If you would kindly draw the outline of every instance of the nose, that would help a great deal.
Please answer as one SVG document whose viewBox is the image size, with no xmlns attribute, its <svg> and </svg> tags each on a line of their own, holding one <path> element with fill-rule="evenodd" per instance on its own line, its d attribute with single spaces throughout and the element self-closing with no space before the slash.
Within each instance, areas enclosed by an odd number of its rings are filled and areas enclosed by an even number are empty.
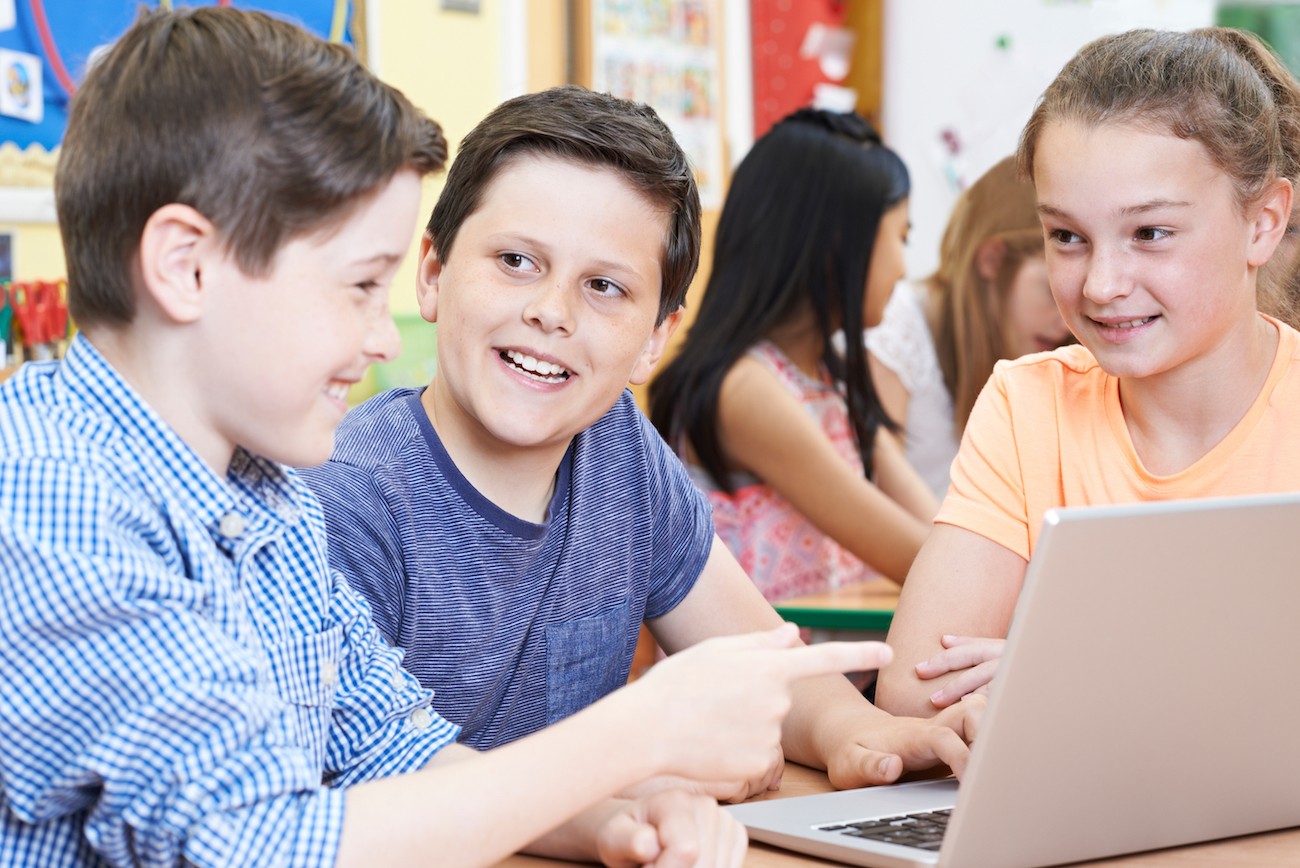
<svg viewBox="0 0 1300 868">
<path fill-rule="evenodd" d="M 369 321 L 363 351 L 373 364 L 392 361 L 400 354 L 402 340 L 386 303 L 381 309 L 377 309 Z"/>
<path fill-rule="evenodd" d="M 571 333 L 573 329 L 573 301 L 570 282 L 561 279 L 538 285 L 525 306 L 523 316 L 526 322 L 547 332 L 560 331 Z"/>
<path fill-rule="evenodd" d="M 1092 258 L 1086 273 L 1083 294 L 1089 300 L 1098 304 L 1105 304 L 1127 296 L 1133 289 L 1124 258 L 1115 252 L 1099 251 Z"/>
</svg>

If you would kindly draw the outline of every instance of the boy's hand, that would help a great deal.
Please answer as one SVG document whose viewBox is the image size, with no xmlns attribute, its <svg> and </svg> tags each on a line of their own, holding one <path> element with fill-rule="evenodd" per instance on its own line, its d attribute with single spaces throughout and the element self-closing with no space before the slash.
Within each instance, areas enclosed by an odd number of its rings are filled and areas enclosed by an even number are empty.
<svg viewBox="0 0 1300 868">
<path fill-rule="evenodd" d="M 739 803 L 761 793 L 779 789 L 784 770 L 784 753 L 778 748 L 774 753 L 772 764 L 766 772 L 758 777 L 743 781 L 703 781 L 672 775 L 661 775 L 643 781 L 623 791 L 620 795 L 625 798 L 634 798 L 647 796 L 667 790 L 676 789 L 689 793 L 706 795 L 724 803 Z"/>
<path fill-rule="evenodd" d="M 618 867 L 651 864 L 663 868 L 675 868 L 689 866 L 741 866 L 747 847 L 747 836 L 743 826 L 726 812 L 710 796 L 674 791 L 664 791 L 631 802 L 611 816 L 598 830 L 596 844 L 598 858 L 606 865 Z"/>
<path fill-rule="evenodd" d="M 786 624 L 768 631 L 709 639 L 664 659 L 627 689 L 649 706 L 643 714 L 648 728 L 642 746 L 660 751 L 660 771 L 706 781 L 764 781 L 770 786 L 774 760 L 780 749 L 782 723 L 791 706 L 791 687 L 798 681 L 807 677 L 880 668 L 893 657 L 889 648 L 880 642 L 828 642 L 806 647 L 800 642 L 796 625 Z"/>
<path fill-rule="evenodd" d="M 969 744 L 973 743 L 985 705 L 985 696 L 973 695 L 928 719 L 890 716 L 881 711 L 862 722 L 860 737 L 839 739 L 843 746 L 828 757 L 827 770 L 830 783 L 838 789 L 844 789 L 892 783 L 906 771 L 916 771 L 946 764 L 959 779 L 963 776 L 969 757 Z"/>
<path fill-rule="evenodd" d="M 945 650 L 917 664 L 914 670 L 920 679 L 932 679 L 948 673 L 961 673 L 956 677 L 950 680 L 930 696 L 930 701 L 936 708 L 945 708 L 973 693 L 987 694 L 988 686 L 996 673 L 1005 643 L 1004 639 L 943 635 L 940 640 Z"/>
</svg>

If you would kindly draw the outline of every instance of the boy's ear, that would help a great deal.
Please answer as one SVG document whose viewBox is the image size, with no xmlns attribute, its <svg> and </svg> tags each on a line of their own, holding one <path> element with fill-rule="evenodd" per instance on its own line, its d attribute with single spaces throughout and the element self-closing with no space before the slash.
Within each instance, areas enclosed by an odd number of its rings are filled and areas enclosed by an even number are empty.
<svg viewBox="0 0 1300 868">
<path fill-rule="evenodd" d="M 434 246 L 432 238 L 426 233 L 421 237 L 417 267 L 416 288 L 418 307 L 422 318 L 431 323 L 437 323 L 437 305 L 440 275 L 442 266 Z"/>
<path fill-rule="evenodd" d="M 992 281 L 996 278 L 1001 268 L 1006 251 L 1006 242 L 998 238 L 990 238 L 982 242 L 976 250 L 975 261 L 976 268 L 980 276 L 986 280 Z"/>
<path fill-rule="evenodd" d="M 1263 192 L 1254 220 L 1253 231 L 1248 248 L 1248 264 L 1258 268 L 1267 262 L 1284 236 L 1291 216 L 1294 192 L 1291 182 L 1285 179 L 1277 179 Z"/>
<path fill-rule="evenodd" d="M 139 249 L 139 263 L 144 291 L 168 319 L 178 323 L 191 323 L 200 317 L 203 304 L 203 273 L 212 255 L 222 253 L 216 226 L 193 207 L 177 203 L 170 203 L 160 208 L 149 217 L 142 232 Z"/>
<path fill-rule="evenodd" d="M 654 330 L 648 339 L 637 360 L 629 381 L 632 385 L 643 385 L 649 381 L 664 353 L 672 336 L 680 324 L 685 310 L 680 305 L 664 319 Z"/>
</svg>

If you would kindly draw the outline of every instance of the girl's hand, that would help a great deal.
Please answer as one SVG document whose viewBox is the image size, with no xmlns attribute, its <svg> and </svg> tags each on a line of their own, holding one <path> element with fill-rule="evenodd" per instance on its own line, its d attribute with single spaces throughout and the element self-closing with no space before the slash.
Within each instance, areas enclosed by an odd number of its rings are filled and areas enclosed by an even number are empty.
<svg viewBox="0 0 1300 868">
<path fill-rule="evenodd" d="M 940 640 L 945 650 L 916 665 L 915 670 L 920 679 L 930 679 L 950 673 L 961 673 L 930 696 L 930 702 L 937 708 L 945 708 L 971 694 L 987 694 L 989 684 L 995 675 L 1005 643 L 1005 639 L 944 635 Z"/>
<path fill-rule="evenodd" d="M 959 779 L 963 777 L 985 704 L 984 697 L 973 697 L 970 701 L 960 702 L 930 718 L 919 718 L 895 716 L 873 709 L 870 716 L 859 715 L 856 720 L 856 733 L 832 736 L 832 741 L 839 746 L 826 760 L 828 776 L 836 790 L 894 783 L 904 772 L 922 770 L 946 765 Z M 847 723 L 853 726 L 854 718 L 848 717 Z"/>
<path fill-rule="evenodd" d="M 675 791 L 664 791 L 628 803 L 609 817 L 599 828 L 596 841 L 598 857 L 606 865 L 618 868 L 651 864 L 665 868 L 696 866 L 742 866 L 747 846 L 747 836 L 743 826 L 708 796 Z"/>
</svg>

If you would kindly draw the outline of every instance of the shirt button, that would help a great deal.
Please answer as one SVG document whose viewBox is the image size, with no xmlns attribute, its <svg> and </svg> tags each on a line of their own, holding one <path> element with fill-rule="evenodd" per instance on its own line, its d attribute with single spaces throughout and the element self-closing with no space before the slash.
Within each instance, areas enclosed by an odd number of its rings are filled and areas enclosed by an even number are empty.
<svg viewBox="0 0 1300 868">
<path fill-rule="evenodd" d="M 321 674 L 323 682 L 326 687 L 333 687 L 335 683 L 338 674 L 337 665 L 331 661 L 327 661 L 321 665 Z"/>
<path fill-rule="evenodd" d="M 237 539 L 244 533 L 246 525 L 245 520 L 242 515 L 234 512 L 230 512 L 222 516 L 219 522 L 218 530 L 225 537 L 232 539 Z"/>
<path fill-rule="evenodd" d="M 429 711 L 425 708 L 418 708 L 410 715 L 409 720 L 412 726 L 418 730 L 423 730 L 428 728 L 432 722 L 432 717 Z"/>
</svg>

